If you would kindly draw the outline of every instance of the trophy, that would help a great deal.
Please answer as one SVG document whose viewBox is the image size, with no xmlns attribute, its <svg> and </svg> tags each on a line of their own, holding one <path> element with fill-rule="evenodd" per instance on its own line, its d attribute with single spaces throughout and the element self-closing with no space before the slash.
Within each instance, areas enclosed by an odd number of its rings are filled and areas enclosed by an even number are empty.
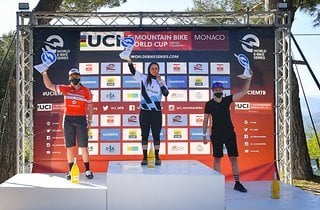
<svg viewBox="0 0 320 210">
<path fill-rule="evenodd" d="M 41 73 L 42 73 L 47 70 L 47 68 L 51 66 L 52 64 L 56 62 L 57 58 L 56 54 L 50 51 L 46 51 L 43 47 L 42 50 L 41 59 L 42 63 L 34 66 L 35 69 Z"/>
<path fill-rule="evenodd" d="M 120 58 L 124 60 L 130 60 L 130 57 L 132 50 L 134 46 L 135 40 L 131 37 L 126 37 L 122 39 L 120 39 L 121 43 L 122 46 L 125 47 L 125 50 L 119 54 Z"/>
<path fill-rule="evenodd" d="M 247 79 L 251 78 L 250 72 L 250 68 L 249 59 L 243 54 L 237 54 L 239 55 L 234 54 L 235 56 L 236 58 L 237 56 L 238 61 L 243 68 L 244 66 L 244 70 L 243 74 L 237 76 L 242 79 Z"/>
</svg>

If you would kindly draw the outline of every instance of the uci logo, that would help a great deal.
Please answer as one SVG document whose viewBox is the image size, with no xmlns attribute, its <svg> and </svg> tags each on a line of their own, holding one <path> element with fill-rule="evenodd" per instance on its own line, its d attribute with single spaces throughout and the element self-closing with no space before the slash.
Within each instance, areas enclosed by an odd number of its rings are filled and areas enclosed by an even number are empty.
<svg viewBox="0 0 320 210">
<path fill-rule="evenodd" d="M 122 37 L 124 37 L 124 32 L 111 32 L 105 33 L 107 32 L 81 32 L 80 37 L 80 51 L 116 51 L 123 50 L 123 46 L 121 45 L 122 39 L 123 41 Z"/>
<path fill-rule="evenodd" d="M 258 48 L 260 45 L 260 41 L 258 37 L 256 35 L 252 34 L 248 34 L 244 36 L 240 41 L 242 43 L 241 45 L 244 50 L 249 53 L 252 53 L 254 49 L 254 48 Z"/>
<path fill-rule="evenodd" d="M 250 110 L 250 103 L 246 102 L 236 102 L 235 105 L 235 110 Z"/>
<path fill-rule="evenodd" d="M 52 111 L 52 104 L 37 104 L 37 111 Z"/>
<path fill-rule="evenodd" d="M 121 36 L 119 35 L 104 35 L 106 36 L 98 35 L 94 36 L 92 35 L 88 35 L 87 38 L 87 42 L 88 46 L 95 47 L 102 46 L 100 45 L 107 47 L 120 47 L 121 45 Z"/>
</svg>

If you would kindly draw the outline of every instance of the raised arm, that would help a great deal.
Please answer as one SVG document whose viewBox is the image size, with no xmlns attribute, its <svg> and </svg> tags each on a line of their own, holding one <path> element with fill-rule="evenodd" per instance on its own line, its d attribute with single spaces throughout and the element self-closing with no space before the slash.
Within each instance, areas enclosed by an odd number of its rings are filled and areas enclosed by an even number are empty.
<svg viewBox="0 0 320 210">
<path fill-rule="evenodd" d="M 135 75 L 136 71 L 132 63 L 131 59 L 128 60 L 128 64 L 131 74 L 134 75 Z"/>
<path fill-rule="evenodd" d="M 242 97 L 246 95 L 248 90 L 249 90 L 251 84 L 252 74 L 251 72 L 251 78 L 246 79 L 245 83 L 241 91 L 235 94 L 234 94 L 232 99 L 233 101 L 237 101 L 241 99 Z"/>
<path fill-rule="evenodd" d="M 161 79 L 160 74 L 157 75 L 157 80 L 159 84 L 161 91 L 164 96 L 168 96 L 169 94 L 169 92 L 166 86 L 164 85 L 162 80 Z"/>
<path fill-rule="evenodd" d="M 46 88 L 52 90 L 52 91 L 56 91 L 55 86 L 55 84 L 53 84 L 48 76 L 47 71 L 45 71 L 42 73 L 43 77 L 43 81 Z"/>
</svg>

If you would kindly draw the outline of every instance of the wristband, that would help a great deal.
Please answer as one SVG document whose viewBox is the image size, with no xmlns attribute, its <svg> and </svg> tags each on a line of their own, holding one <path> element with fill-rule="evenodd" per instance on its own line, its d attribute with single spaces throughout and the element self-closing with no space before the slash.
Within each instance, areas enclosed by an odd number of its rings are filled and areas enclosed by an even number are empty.
<svg viewBox="0 0 320 210">
<path fill-rule="evenodd" d="M 88 123 L 91 124 L 92 122 L 92 120 L 88 120 Z"/>
</svg>

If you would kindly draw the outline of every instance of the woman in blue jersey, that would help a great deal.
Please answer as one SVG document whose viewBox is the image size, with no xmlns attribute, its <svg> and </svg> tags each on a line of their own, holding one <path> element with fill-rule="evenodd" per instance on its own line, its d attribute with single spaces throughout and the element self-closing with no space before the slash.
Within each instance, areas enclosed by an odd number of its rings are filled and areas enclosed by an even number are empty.
<svg viewBox="0 0 320 210">
<path fill-rule="evenodd" d="M 147 159 L 148 139 L 150 127 L 154 141 L 155 159 L 155 165 L 161 165 L 161 161 L 159 157 L 160 141 L 160 134 L 162 126 L 162 112 L 161 101 L 162 95 L 168 96 L 169 92 L 164 80 L 161 79 L 159 72 L 159 67 L 158 63 L 154 62 L 150 63 L 148 67 L 148 74 L 146 75 L 141 73 L 135 69 L 133 65 L 131 60 L 129 58 L 128 64 L 130 71 L 136 80 L 140 82 L 141 94 L 139 122 L 140 124 L 142 140 L 143 158 L 141 165 L 147 165 Z"/>
</svg>

